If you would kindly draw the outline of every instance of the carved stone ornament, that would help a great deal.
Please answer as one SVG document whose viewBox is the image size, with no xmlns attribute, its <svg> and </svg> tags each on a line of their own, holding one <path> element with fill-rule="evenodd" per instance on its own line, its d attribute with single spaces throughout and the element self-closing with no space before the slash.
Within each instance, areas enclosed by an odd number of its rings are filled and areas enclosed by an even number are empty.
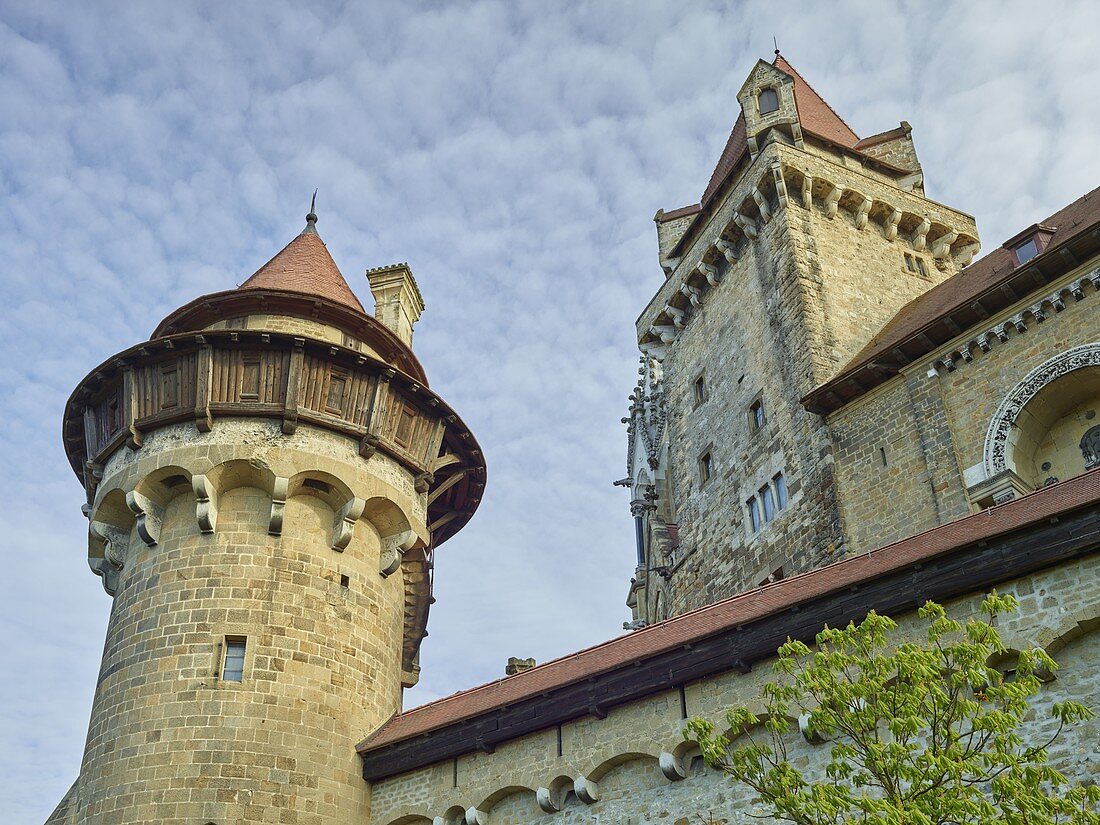
<svg viewBox="0 0 1100 825">
<path fill-rule="evenodd" d="M 1034 369 L 1007 394 L 990 423 L 985 440 L 983 460 L 986 476 L 991 477 L 1007 469 L 1015 469 L 1009 467 L 1009 439 L 1013 426 L 1021 412 L 1032 399 L 1050 383 L 1076 370 L 1100 365 L 1100 342 L 1093 342 L 1074 347 L 1048 360 Z"/>
</svg>

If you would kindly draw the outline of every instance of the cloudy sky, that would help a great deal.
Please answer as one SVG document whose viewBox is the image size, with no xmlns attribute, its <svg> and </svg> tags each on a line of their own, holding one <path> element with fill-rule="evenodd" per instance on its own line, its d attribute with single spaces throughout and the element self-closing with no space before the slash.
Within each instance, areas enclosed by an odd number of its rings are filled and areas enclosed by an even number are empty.
<svg viewBox="0 0 1100 825">
<path fill-rule="evenodd" d="M 757 57 L 771 57 L 773 33 L 787 57 L 861 135 L 911 121 L 931 197 L 975 214 L 987 249 L 1100 183 L 1097 4 L 1035 4 L 598 2 L 354 3 L 34 3 L 0 0 L 0 393 L 5 425 L 0 431 L 0 519 L 6 575 L 0 579 L 0 619 L 7 650 L 0 692 L 0 815 L 4 822 L 42 822 L 77 774 L 110 601 L 87 568 L 82 491 L 62 455 L 59 428 L 63 403 L 75 383 L 100 360 L 148 336 L 159 318 L 195 296 L 237 285 L 300 230 L 313 188 L 319 188 L 320 230 L 342 271 L 369 307 L 365 268 L 407 259 L 417 274 L 428 308 L 417 329 L 417 350 L 435 389 L 459 410 L 482 444 L 491 470 L 488 493 L 475 520 L 438 554 L 437 598 L 422 656 L 423 683 L 405 699 L 412 705 L 500 676 L 509 654 L 548 659 L 621 633 L 634 547 L 625 493 L 610 484 L 624 474 L 623 416 L 637 365 L 632 322 L 662 280 L 655 256 L 653 213 L 697 201 L 737 113 L 735 93 Z"/>
</svg>

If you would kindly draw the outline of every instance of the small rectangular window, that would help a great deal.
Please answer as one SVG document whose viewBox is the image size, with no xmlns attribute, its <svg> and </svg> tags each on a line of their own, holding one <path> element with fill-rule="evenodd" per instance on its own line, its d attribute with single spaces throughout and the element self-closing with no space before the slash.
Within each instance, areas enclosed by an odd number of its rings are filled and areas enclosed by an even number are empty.
<svg viewBox="0 0 1100 825">
<path fill-rule="evenodd" d="M 908 253 L 904 253 L 904 258 L 907 270 L 914 273 L 917 271 L 914 257 Z"/>
<path fill-rule="evenodd" d="M 783 510 L 787 506 L 788 500 L 788 491 L 783 473 L 779 473 L 773 478 L 773 482 L 775 489 L 777 504 L 779 510 Z"/>
<path fill-rule="evenodd" d="M 749 411 L 750 425 L 753 432 L 758 431 L 763 427 L 766 419 L 763 406 L 762 399 L 758 399 L 751 404 Z"/>
<path fill-rule="evenodd" d="M 706 387 L 704 377 L 700 375 L 695 381 L 693 387 L 694 402 L 697 407 L 706 400 Z"/>
<path fill-rule="evenodd" d="M 409 447 L 416 417 L 415 411 L 407 405 L 403 405 L 399 411 L 398 418 L 394 440 L 397 444 L 403 447 Z"/>
<path fill-rule="evenodd" d="M 1038 247 L 1035 238 L 1031 238 L 1014 248 L 1018 266 L 1026 263 L 1035 257 L 1038 253 Z"/>
<path fill-rule="evenodd" d="M 258 400 L 260 387 L 260 356 L 243 356 L 241 370 L 241 385 L 240 396 L 241 400 Z"/>
<path fill-rule="evenodd" d="M 712 453 L 708 451 L 699 458 L 699 465 L 700 481 L 701 485 L 705 485 L 711 477 L 713 469 Z"/>
<path fill-rule="evenodd" d="M 326 406 L 327 411 L 342 414 L 344 406 L 347 377 L 338 373 L 334 373 L 330 376 Z"/>
<path fill-rule="evenodd" d="M 246 648 L 246 639 L 242 637 L 226 637 L 225 642 L 225 649 L 222 670 L 222 680 L 241 682 L 243 678 Z"/>
<path fill-rule="evenodd" d="M 888 460 L 886 451 L 884 447 L 879 447 L 879 455 L 881 466 L 885 467 L 888 466 Z"/>
<path fill-rule="evenodd" d="M 755 495 L 746 502 L 752 531 L 755 533 L 759 532 L 761 528 L 761 522 L 759 504 Z"/>
<path fill-rule="evenodd" d="M 161 367 L 161 409 L 168 409 L 177 406 L 179 402 L 178 391 L 178 372 L 175 363 Z"/>
<path fill-rule="evenodd" d="M 927 273 L 924 261 L 922 258 L 916 256 L 915 261 L 918 273 L 922 277 L 927 277 Z"/>
<path fill-rule="evenodd" d="M 774 519 L 775 515 L 775 507 L 774 496 L 770 485 L 767 485 L 759 490 L 759 494 L 763 509 L 764 522 L 767 523 Z"/>
</svg>

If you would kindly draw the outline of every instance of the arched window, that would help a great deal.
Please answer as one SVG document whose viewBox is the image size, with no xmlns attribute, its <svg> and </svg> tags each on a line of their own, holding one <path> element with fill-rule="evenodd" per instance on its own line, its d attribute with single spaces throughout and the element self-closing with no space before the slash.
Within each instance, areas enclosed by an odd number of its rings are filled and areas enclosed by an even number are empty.
<svg viewBox="0 0 1100 825">
<path fill-rule="evenodd" d="M 774 88 L 766 88 L 759 93 L 758 98 L 758 108 L 761 115 L 770 113 L 778 110 L 779 106 L 778 97 Z"/>
</svg>

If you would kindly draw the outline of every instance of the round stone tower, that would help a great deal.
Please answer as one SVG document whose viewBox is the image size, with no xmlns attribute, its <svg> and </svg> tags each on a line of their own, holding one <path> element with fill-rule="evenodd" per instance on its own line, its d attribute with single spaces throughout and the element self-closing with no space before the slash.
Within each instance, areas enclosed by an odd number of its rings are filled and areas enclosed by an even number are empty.
<svg viewBox="0 0 1100 825">
<path fill-rule="evenodd" d="M 380 321 L 367 315 L 316 233 L 316 215 L 308 215 L 306 229 L 238 289 L 200 297 L 163 320 L 150 339 L 107 360 L 82 380 L 65 407 L 64 438 L 70 462 L 86 487 L 90 566 L 114 598 L 80 776 L 54 820 L 78 823 L 361 823 L 369 820 L 369 788 L 361 777 L 355 745 L 400 710 L 402 687 L 414 685 L 431 596 L 432 552 L 470 519 L 485 485 L 485 467 L 475 439 L 448 405 L 432 392 L 411 349 L 412 328 L 424 306 L 410 269 L 402 264 L 367 271 Z"/>
</svg>

